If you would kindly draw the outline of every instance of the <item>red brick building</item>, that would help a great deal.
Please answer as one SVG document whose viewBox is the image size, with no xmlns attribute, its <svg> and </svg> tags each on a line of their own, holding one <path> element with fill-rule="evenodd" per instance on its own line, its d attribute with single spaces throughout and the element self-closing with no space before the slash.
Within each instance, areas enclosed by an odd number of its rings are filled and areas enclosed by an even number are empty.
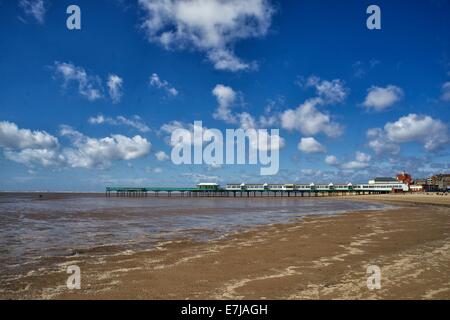
<svg viewBox="0 0 450 320">
<path fill-rule="evenodd" d="M 411 185 L 413 182 L 413 180 L 411 175 L 404 172 L 403 172 L 399 174 L 398 173 L 397 177 L 396 177 L 398 181 L 407 184 L 408 186 Z"/>
</svg>

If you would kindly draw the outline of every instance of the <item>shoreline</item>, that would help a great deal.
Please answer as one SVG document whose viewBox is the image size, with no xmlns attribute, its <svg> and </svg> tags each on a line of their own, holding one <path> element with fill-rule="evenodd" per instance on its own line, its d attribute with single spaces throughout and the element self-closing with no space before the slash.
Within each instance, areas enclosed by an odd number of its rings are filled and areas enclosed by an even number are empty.
<svg viewBox="0 0 450 320">
<path fill-rule="evenodd" d="M 204 243 L 180 239 L 160 244 L 153 250 L 105 257 L 99 261 L 82 255 L 62 259 L 61 271 L 49 274 L 33 273 L 0 292 L 0 298 L 63 299 L 329 299 L 450 299 L 450 282 L 447 276 L 450 272 L 450 216 L 449 203 L 436 204 L 436 196 L 428 196 L 429 201 L 415 197 L 406 199 L 388 195 L 383 197 L 365 196 L 353 197 L 322 197 L 318 199 L 331 199 L 377 201 L 393 204 L 399 207 L 384 210 L 353 212 L 336 215 L 309 216 L 292 223 L 261 226 Z M 69 291 L 65 286 L 65 266 L 77 263 L 82 271 L 82 290 Z M 370 264 L 379 264 L 382 271 L 382 290 L 369 291 L 366 286 L 366 267 Z"/>
<path fill-rule="evenodd" d="M 155 196 L 150 194 L 146 197 L 130 197 L 120 196 L 116 197 L 115 195 L 109 196 L 105 196 L 105 192 L 68 192 L 64 191 L 60 192 L 19 191 L 21 192 L 0 191 L 0 200 L 9 196 L 23 196 L 36 197 L 37 200 L 52 200 L 77 197 L 87 197 L 111 199 L 126 199 L 131 200 L 135 199 L 139 200 L 152 199 L 178 200 L 189 199 L 203 200 L 204 199 L 226 199 L 238 201 L 243 200 L 271 199 L 278 200 L 331 200 L 360 200 L 364 201 L 371 200 L 382 203 L 391 202 L 397 203 L 399 202 L 404 203 L 406 202 L 414 204 L 429 204 L 450 205 L 450 194 L 440 195 L 436 192 L 424 193 L 405 193 L 361 195 L 356 194 L 352 195 L 341 195 L 337 194 L 331 195 L 307 196 L 272 196 L 268 195 L 260 196 L 239 196 L 235 197 L 225 196 L 201 196 L 197 197 L 181 196 L 177 194 L 171 196 L 163 195 Z M 42 195 L 41 199 L 38 195 Z"/>
</svg>

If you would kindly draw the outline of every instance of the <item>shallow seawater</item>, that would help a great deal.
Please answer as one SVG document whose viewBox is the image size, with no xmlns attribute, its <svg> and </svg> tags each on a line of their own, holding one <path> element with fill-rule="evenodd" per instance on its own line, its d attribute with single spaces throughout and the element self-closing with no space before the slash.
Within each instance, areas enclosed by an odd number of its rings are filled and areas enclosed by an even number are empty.
<svg viewBox="0 0 450 320">
<path fill-rule="evenodd" d="M 246 199 L 218 198 L 154 198 L 122 198 L 81 195 L 61 196 L 50 199 L 40 199 L 36 194 L 9 195 L 3 193 L 0 197 L 0 272 L 9 271 L 20 265 L 38 263 L 42 258 L 69 256 L 78 254 L 97 255 L 114 254 L 129 250 L 137 251 L 152 248 L 157 242 L 174 239 L 185 238 L 201 241 L 219 238 L 227 234 L 257 226 L 279 223 L 287 223 L 306 216 L 337 214 L 350 211 L 385 209 L 386 205 L 367 202 L 292 198 L 252 198 Z"/>
</svg>

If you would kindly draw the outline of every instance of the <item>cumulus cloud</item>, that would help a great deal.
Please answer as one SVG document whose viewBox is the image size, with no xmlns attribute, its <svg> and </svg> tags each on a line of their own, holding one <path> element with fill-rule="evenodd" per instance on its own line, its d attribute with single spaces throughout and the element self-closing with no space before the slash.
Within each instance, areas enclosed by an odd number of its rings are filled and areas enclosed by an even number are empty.
<svg viewBox="0 0 450 320">
<path fill-rule="evenodd" d="M 150 85 L 153 87 L 164 90 L 168 95 L 174 97 L 178 95 L 178 91 L 173 87 L 165 80 L 161 80 L 158 74 L 154 73 L 153 73 L 150 78 Z"/>
<path fill-rule="evenodd" d="M 140 6 L 146 14 L 143 26 L 147 33 L 149 41 L 161 44 L 164 48 L 193 49 L 206 53 L 207 58 L 213 63 L 215 68 L 219 70 L 238 71 L 252 68 L 252 64 L 241 61 L 234 53 L 234 44 L 239 40 L 256 37 L 264 36 L 267 32 L 271 23 L 271 18 L 274 10 L 267 0 L 250 0 L 246 1 L 234 0 L 225 1 L 219 0 L 197 0 L 193 1 L 173 0 L 139 0 Z"/>
<path fill-rule="evenodd" d="M 101 82 L 100 78 L 97 76 L 88 75 L 84 68 L 76 66 L 72 63 L 60 62 L 56 61 L 54 64 L 54 68 L 56 76 L 62 77 L 65 87 L 71 83 L 75 83 L 77 85 L 79 94 L 86 98 L 90 101 L 94 101 L 99 99 L 103 97 Z"/>
<path fill-rule="evenodd" d="M 447 82 L 442 85 L 442 93 L 441 98 L 443 101 L 450 102 L 450 82 Z"/>
<path fill-rule="evenodd" d="M 143 133 L 149 132 L 150 128 L 145 124 L 139 116 L 135 115 L 131 118 L 127 118 L 123 116 L 118 116 L 114 118 L 112 117 L 106 117 L 101 114 L 97 115 L 97 116 L 88 118 L 88 122 L 91 124 L 107 124 L 111 125 L 118 126 L 122 125 L 131 127 Z"/>
<path fill-rule="evenodd" d="M 197 141 L 196 139 L 192 139 L 195 130 L 208 130 L 204 127 L 201 127 L 195 123 L 193 124 L 188 124 L 175 120 L 174 120 L 169 122 L 162 125 L 159 131 L 159 134 L 166 135 L 165 139 L 166 143 L 172 146 L 178 145 L 181 142 L 175 142 L 171 140 L 171 136 L 173 132 L 179 130 L 180 133 L 184 133 L 181 138 L 183 142 L 189 145 L 203 145 L 203 141 Z"/>
<path fill-rule="evenodd" d="M 53 148 L 57 147 L 59 143 L 57 138 L 51 135 L 44 131 L 32 131 L 28 129 L 19 129 L 18 126 L 14 123 L 6 121 L 0 121 L 0 146 L 4 148 L 11 149 L 40 149 Z"/>
<path fill-rule="evenodd" d="M 19 3 L 19 7 L 22 9 L 26 16 L 33 17 L 31 18 L 35 19 L 38 24 L 43 24 L 45 21 L 46 6 L 45 5 L 44 0 L 20 0 Z"/>
<path fill-rule="evenodd" d="M 449 143 L 449 139 L 448 126 L 441 121 L 425 115 L 410 114 L 401 118 L 394 122 L 387 122 L 383 129 L 375 128 L 368 130 L 367 135 L 369 139 L 368 145 L 378 154 L 385 152 L 398 153 L 399 149 L 399 144 L 410 142 L 418 142 L 423 144 L 424 148 L 428 151 L 436 150 Z"/>
<path fill-rule="evenodd" d="M 119 103 L 122 97 L 123 93 L 122 89 L 123 83 L 123 79 L 116 75 L 112 74 L 111 73 L 108 77 L 107 85 L 109 94 L 113 103 Z"/>
<path fill-rule="evenodd" d="M 345 163 L 344 163 L 339 166 L 343 169 L 348 170 L 354 170 L 367 168 L 369 165 L 369 161 L 371 160 L 371 156 L 362 152 L 356 152 L 355 160 Z"/>
<path fill-rule="evenodd" d="M 59 163 L 62 159 L 58 153 L 59 143 L 58 139 L 44 131 L 32 131 L 28 129 L 21 129 L 14 123 L 6 121 L 2 121 L 0 124 L 0 145 L 3 149 L 5 158 L 13 161 L 27 165 L 36 165 L 49 166 Z"/>
<path fill-rule="evenodd" d="M 379 128 L 373 128 L 368 130 L 366 134 L 369 140 L 368 145 L 371 149 L 373 149 L 376 154 L 381 154 L 385 153 L 394 154 L 398 154 L 400 151 L 400 146 L 396 143 L 389 140 L 387 136 L 385 131 Z"/>
<path fill-rule="evenodd" d="M 322 102 L 320 98 L 314 98 L 308 100 L 295 109 L 288 109 L 281 114 L 281 124 L 284 129 L 301 131 L 300 132 L 305 135 L 312 136 L 322 132 L 323 133 L 330 137 L 336 137 L 342 134 L 343 129 L 341 125 L 333 121 L 332 120 L 329 114 L 320 111 L 315 107 Z"/>
<path fill-rule="evenodd" d="M 43 131 L 32 131 L 28 129 L 19 129 L 16 124 L 4 121 L 0 123 L 0 145 L 3 149 L 5 158 L 29 166 L 39 165 L 44 166 L 64 166 L 84 168 L 98 167 L 103 168 L 108 167 L 114 160 L 132 160 L 146 155 L 150 152 L 151 144 L 144 138 L 138 135 L 131 138 L 121 135 L 112 135 L 109 137 L 99 139 L 88 137 L 68 126 L 62 126 L 60 133 L 61 136 L 65 136 L 70 138 L 71 145 L 67 147 L 62 148 L 57 138 Z"/>
<path fill-rule="evenodd" d="M 151 143 L 139 135 L 134 136 L 132 138 L 116 134 L 109 137 L 101 138 L 100 139 L 88 137 L 68 126 L 62 126 L 60 135 L 69 137 L 72 143 L 72 147 L 63 150 L 63 154 L 69 166 L 75 168 L 94 168 L 92 167 L 104 168 L 110 166 L 113 161 L 118 160 L 131 160 L 145 156 L 150 152 L 151 147 Z"/>
<path fill-rule="evenodd" d="M 322 99 L 322 103 L 327 104 L 339 103 L 343 102 L 346 98 L 348 94 L 348 90 L 345 86 L 344 82 L 339 79 L 335 79 L 330 81 L 328 80 L 323 80 L 316 76 L 311 76 L 306 80 L 305 87 L 311 87 L 315 88 L 317 96 Z"/>
<path fill-rule="evenodd" d="M 413 141 L 418 141 L 423 143 L 426 150 L 434 150 L 449 142 L 448 130 L 447 126 L 441 121 L 428 116 L 414 114 L 410 114 L 407 116 L 402 117 L 394 123 L 387 123 L 384 128 L 388 137 L 391 141 L 401 143 Z"/>
<path fill-rule="evenodd" d="M 221 84 L 217 84 L 212 91 L 212 94 L 216 97 L 218 104 L 217 108 L 213 115 L 214 118 L 216 119 L 225 121 L 227 123 L 236 123 L 236 116 L 232 115 L 231 108 L 235 102 L 237 95 L 235 91 L 230 87 Z"/>
<path fill-rule="evenodd" d="M 325 158 L 325 163 L 329 165 L 336 165 L 338 162 L 337 157 L 333 155 L 327 155 Z"/>
<path fill-rule="evenodd" d="M 384 110 L 399 101 L 403 98 L 404 94 L 402 89 L 396 86 L 392 85 L 388 85 L 387 87 L 381 87 L 373 86 L 368 89 L 368 93 L 362 105 L 368 110 L 380 111 Z"/>
<path fill-rule="evenodd" d="M 274 124 L 278 118 L 272 115 L 264 115 L 260 117 L 259 121 L 248 112 L 234 113 L 232 112 L 232 108 L 237 98 L 238 94 L 230 87 L 219 84 L 212 90 L 212 94 L 217 98 L 218 106 L 212 116 L 216 119 L 221 120 L 227 123 L 232 124 L 238 123 L 240 128 L 246 130 L 252 129 L 256 130 L 264 128 L 269 124 Z M 271 135 L 268 131 L 260 130 L 257 143 L 254 140 L 250 147 L 264 151 L 271 150 L 277 150 L 283 148 L 286 140 L 278 135 Z"/>
<path fill-rule="evenodd" d="M 171 158 L 163 151 L 159 151 L 155 153 L 155 156 L 158 161 L 163 161 L 168 160 Z"/>
<path fill-rule="evenodd" d="M 64 157 L 59 153 L 57 149 L 47 149 L 43 148 L 39 149 L 26 148 L 28 149 L 16 150 L 5 150 L 4 155 L 6 159 L 16 162 L 29 166 L 40 165 L 45 167 L 59 165 L 64 163 Z"/>
<path fill-rule="evenodd" d="M 203 145 L 205 141 L 198 141 L 192 138 L 195 129 L 199 131 L 203 129 L 204 139 L 208 141 L 204 132 L 208 132 L 208 135 L 216 137 L 216 141 L 220 141 L 220 138 L 217 132 L 206 127 L 201 127 L 196 124 L 186 124 L 179 121 L 172 121 L 162 125 L 159 133 L 167 135 L 165 139 L 168 144 L 172 146 L 180 144 L 180 142 L 171 141 L 170 136 L 175 130 L 184 129 L 180 132 L 185 134 L 180 134 L 182 142 L 185 143 L 189 142 L 192 145 Z M 258 131 L 258 139 L 252 140 L 249 146 L 254 149 L 264 151 L 277 150 L 283 148 L 285 145 L 285 140 L 278 135 L 272 134 L 266 130 Z M 256 123 L 250 114 L 245 115 L 241 114 L 239 115 L 247 120 L 242 120 L 243 127 L 239 128 L 244 130 L 251 129 L 258 130 L 258 127 L 255 127 Z"/>
<path fill-rule="evenodd" d="M 301 139 L 298 145 L 298 149 L 306 153 L 318 153 L 325 152 L 326 150 L 324 146 L 318 142 L 315 138 L 311 137 L 306 137 L 308 138 L 301 138 Z"/>
<path fill-rule="evenodd" d="M 365 153 L 358 151 L 355 154 L 355 159 L 347 162 L 342 163 L 338 161 L 337 157 L 333 155 L 329 155 L 325 157 L 325 163 L 329 165 L 334 166 L 340 169 L 350 171 L 355 170 L 364 169 L 368 167 L 371 159 L 371 156 Z"/>
</svg>

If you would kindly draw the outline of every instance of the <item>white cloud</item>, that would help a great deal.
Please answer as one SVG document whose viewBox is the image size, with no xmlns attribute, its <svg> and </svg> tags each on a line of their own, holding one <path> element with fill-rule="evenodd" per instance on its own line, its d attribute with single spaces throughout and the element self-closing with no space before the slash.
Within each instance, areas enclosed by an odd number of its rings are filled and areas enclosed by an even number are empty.
<svg viewBox="0 0 450 320">
<path fill-rule="evenodd" d="M 43 148 L 39 149 L 26 148 L 21 150 L 5 150 L 4 153 L 6 159 L 23 164 L 29 166 L 40 165 L 45 167 L 50 166 L 58 165 L 64 162 L 64 157 L 59 153 L 57 149 L 47 149 Z"/>
<path fill-rule="evenodd" d="M 220 180 L 219 176 L 207 175 L 201 173 L 189 172 L 188 173 L 184 173 L 181 175 L 189 178 L 195 181 L 196 183 L 201 182 L 216 182 Z"/>
<path fill-rule="evenodd" d="M 88 122 L 91 124 L 107 124 L 116 126 L 123 125 L 131 127 L 143 133 L 149 132 L 150 128 L 144 123 L 140 117 L 136 115 L 131 118 L 127 118 L 123 116 L 118 116 L 114 118 L 110 117 L 106 117 L 100 114 L 96 116 L 88 118 Z"/>
<path fill-rule="evenodd" d="M 156 157 L 158 161 L 163 161 L 168 160 L 171 158 L 163 151 L 159 151 L 155 153 L 155 157 Z"/>
<path fill-rule="evenodd" d="M 103 87 L 103 83 L 100 77 L 96 75 L 89 75 L 84 68 L 70 63 L 55 61 L 53 69 L 56 77 L 62 78 L 63 82 L 63 87 L 65 88 L 70 84 L 75 84 L 78 90 L 78 93 L 90 101 L 95 101 L 105 97 Z M 117 75 L 113 74 L 110 74 L 107 79 L 106 84 L 110 98 L 113 103 L 119 103 L 123 95 L 123 79 Z"/>
<path fill-rule="evenodd" d="M 268 114 L 264 115 L 261 115 L 259 118 L 259 123 L 260 127 L 264 128 L 268 128 L 273 127 L 278 124 L 279 124 L 279 115 L 277 114 Z"/>
<path fill-rule="evenodd" d="M 246 130 L 252 129 L 254 130 L 258 130 L 258 142 L 252 140 L 251 147 L 257 150 L 265 151 L 274 150 L 279 150 L 285 147 L 285 139 L 278 135 L 271 135 L 268 130 L 261 129 L 261 125 L 253 116 L 246 112 L 235 115 L 239 120 L 240 128 Z"/>
<path fill-rule="evenodd" d="M 342 164 L 342 169 L 351 170 L 363 169 L 368 167 L 370 165 L 367 163 L 356 161 L 350 161 L 350 162 Z"/>
<path fill-rule="evenodd" d="M 116 75 L 112 74 L 111 73 L 108 77 L 107 85 L 108 87 L 109 94 L 113 103 L 119 103 L 123 95 L 122 87 L 123 85 L 123 79 Z"/>
<path fill-rule="evenodd" d="M 235 0 L 224 1 L 220 0 L 197 0 L 193 1 L 173 0 L 139 0 L 140 7 L 147 13 L 143 26 L 147 33 L 149 41 L 161 44 L 164 48 L 195 49 L 206 53 L 207 57 L 214 65 L 216 69 L 221 70 L 238 71 L 252 68 L 252 64 L 242 62 L 233 52 L 234 43 L 238 40 L 262 36 L 266 34 L 270 25 L 273 9 L 267 0 L 249 0 L 245 1 Z"/>
<path fill-rule="evenodd" d="M 56 61 L 54 65 L 56 75 L 62 77 L 64 81 L 64 86 L 66 86 L 70 83 L 73 82 L 77 84 L 79 94 L 85 97 L 90 101 L 94 101 L 99 99 L 103 97 L 102 89 L 101 85 L 101 81 L 99 77 L 95 76 L 88 75 L 84 68 L 75 66 L 71 63 L 60 62 Z"/>
<path fill-rule="evenodd" d="M 41 149 L 54 148 L 58 146 L 58 139 L 44 131 L 32 131 L 28 129 L 19 129 L 17 125 L 14 123 L 6 121 L 2 121 L 0 124 L 0 146 L 4 148 L 11 149 Z"/>
<path fill-rule="evenodd" d="M 306 137 L 308 138 L 301 138 L 301 139 L 298 145 L 298 149 L 306 153 L 316 153 L 325 152 L 326 150 L 324 146 L 318 142 L 315 138 L 311 137 Z"/>
<path fill-rule="evenodd" d="M 301 131 L 300 132 L 305 135 L 312 136 L 322 132 L 330 137 L 336 137 L 342 134 L 343 129 L 341 125 L 332 121 L 330 115 L 317 110 L 316 105 L 321 103 L 320 97 L 308 100 L 296 109 L 288 109 L 281 114 L 281 124 L 284 129 Z"/>
<path fill-rule="evenodd" d="M 387 123 L 384 128 L 388 138 L 389 139 L 394 142 L 401 143 L 413 141 L 418 141 L 424 144 L 425 150 L 434 150 L 449 142 L 448 127 L 441 121 L 428 116 L 414 114 L 410 114 L 407 116 L 402 117 L 394 123 Z"/>
<path fill-rule="evenodd" d="M 214 131 L 208 129 L 207 127 L 199 127 L 195 124 L 186 124 L 179 121 L 172 121 L 162 125 L 159 133 L 169 135 L 165 137 L 165 142 L 173 147 L 176 143 L 171 142 L 170 135 L 177 129 L 185 129 L 185 134 L 182 138 L 183 142 L 191 141 L 191 145 L 204 144 L 204 141 L 197 141 L 196 139 L 192 139 L 194 130 L 199 130 L 203 129 L 203 133 L 208 130 L 211 134 L 215 135 Z M 271 135 L 269 131 L 260 130 L 257 141 L 252 140 L 250 146 L 255 149 L 265 151 L 282 149 L 285 145 L 285 140 L 278 135 Z M 255 121 L 251 115 L 243 113 L 238 115 L 241 117 L 241 129 L 253 129 L 258 130 L 258 128 Z"/>
<path fill-rule="evenodd" d="M 75 130 L 68 126 L 62 126 L 60 135 L 69 137 L 72 143 L 72 147 L 63 150 L 63 154 L 69 166 L 75 168 L 91 168 L 95 167 L 104 168 L 110 166 L 113 160 L 133 160 L 147 155 L 151 149 L 151 143 L 144 138 L 138 135 L 131 138 L 121 135 L 113 135 L 100 139 L 88 137 Z"/>
<path fill-rule="evenodd" d="M 348 170 L 355 170 L 367 168 L 369 165 L 369 161 L 371 160 L 371 156 L 362 152 L 356 152 L 355 160 L 345 163 L 344 163 L 339 166 L 343 169 Z"/>
<path fill-rule="evenodd" d="M 94 117 L 90 117 L 88 120 L 89 123 L 92 124 L 105 124 L 103 123 L 115 120 L 111 118 L 106 118 L 102 115 L 100 114 Z"/>
<path fill-rule="evenodd" d="M 388 85 L 387 87 L 382 87 L 372 86 L 369 90 L 368 88 L 368 93 L 363 104 L 368 110 L 380 111 L 384 110 L 399 101 L 403 98 L 404 94 L 402 89 L 396 86 L 392 85 Z"/>
<path fill-rule="evenodd" d="M 450 82 L 447 82 L 442 85 L 442 92 L 441 99 L 444 101 L 449 102 L 450 100 Z"/>
<path fill-rule="evenodd" d="M 410 114 L 401 118 L 394 122 L 387 122 L 383 129 L 379 128 L 368 129 L 367 136 L 369 140 L 368 146 L 372 148 L 377 154 L 387 152 L 397 154 L 400 150 L 399 144 L 410 142 L 418 142 L 423 144 L 426 150 L 431 151 L 438 149 L 448 143 L 450 139 L 447 125 L 440 121 L 429 116 L 413 114 Z"/>
<path fill-rule="evenodd" d="M 348 162 L 340 163 L 337 158 L 337 157 L 333 155 L 329 155 L 325 157 L 325 163 L 329 165 L 334 166 L 340 169 L 348 171 L 363 169 L 369 167 L 369 163 L 371 159 L 371 156 L 365 153 L 357 151 L 355 154 L 355 160 L 352 160 Z"/>
<path fill-rule="evenodd" d="M 246 112 L 241 113 L 237 114 L 237 116 L 239 119 L 240 127 L 243 129 L 256 129 L 258 126 L 256 119 L 250 114 Z"/>
<path fill-rule="evenodd" d="M 156 173 L 162 173 L 163 172 L 162 168 L 157 167 L 153 169 L 153 172 Z"/>
<path fill-rule="evenodd" d="M 213 61 L 215 69 L 228 71 L 235 72 L 242 70 L 251 69 L 258 69 L 256 62 L 248 63 L 243 62 L 230 51 L 221 49 L 209 51 L 207 55 L 210 61 Z"/>
<path fill-rule="evenodd" d="M 268 151 L 279 150 L 285 147 L 285 139 L 278 135 L 270 135 L 268 131 L 261 131 L 259 132 L 258 141 L 258 145 L 252 144 L 251 147 L 258 150 L 264 151 Z"/>
<path fill-rule="evenodd" d="M 219 84 L 212 90 L 212 94 L 217 98 L 218 106 L 213 115 L 214 118 L 230 124 L 239 123 L 240 128 L 245 130 L 252 129 L 257 130 L 262 127 L 266 127 L 268 123 L 276 123 L 274 116 L 266 115 L 260 117 L 260 122 L 257 121 L 252 115 L 247 112 L 237 113 L 233 113 L 231 109 L 237 98 L 237 93 L 230 87 Z M 284 139 L 278 135 L 271 136 L 268 131 L 259 131 L 259 138 L 256 146 L 256 141 L 251 141 L 254 143 L 250 146 L 255 149 L 264 151 L 271 150 L 278 150 L 284 147 L 285 143 Z"/>
<path fill-rule="evenodd" d="M 62 126 L 60 132 L 61 136 L 65 136 L 70 138 L 71 145 L 62 149 L 57 138 L 48 134 L 44 131 L 32 131 L 28 129 L 19 129 L 16 124 L 4 121 L 0 123 L 0 145 L 4 150 L 4 154 L 7 159 L 30 166 L 38 165 L 45 166 L 65 166 L 81 168 L 90 168 L 97 167 L 104 168 L 109 166 L 114 160 L 132 160 L 146 155 L 150 152 L 151 146 L 150 142 L 138 135 L 131 138 L 121 135 L 113 135 L 100 139 L 88 137 L 68 126 Z"/>
<path fill-rule="evenodd" d="M 400 147 L 397 143 L 390 141 L 386 135 L 386 132 L 379 128 L 373 128 L 368 130 L 366 134 L 369 140 L 368 145 L 371 149 L 373 149 L 376 154 L 390 153 L 391 154 L 398 154 L 400 151 Z"/>
<path fill-rule="evenodd" d="M 172 121 L 168 123 L 166 123 L 161 126 L 160 131 L 167 134 L 170 134 L 177 129 L 181 129 L 185 127 L 185 126 L 182 122 L 175 120 Z"/>
<path fill-rule="evenodd" d="M 3 121 L 0 124 L 0 145 L 4 150 L 4 155 L 6 159 L 31 166 L 35 164 L 47 166 L 56 164 L 62 160 L 57 151 L 59 147 L 59 142 L 57 138 L 44 131 L 32 131 L 28 129 L 21 129 L 14 123 Z"/>
<path fill-rule="evenodd" d="M 358 152 L 360 151 L 356 152 L 356 161 L 361 162 L 369 162 L 371 160 L 371 156 L 362 152 Z"/>
<path fill-rule="evenodd" d="M 182 122 L 174 120 L 169 122 L 162 125 L 160 129 L 160 133 L 167 135 L 165 138 L 166 143 L 172 146 L 179 144 L 171 141 L 171 136 L 173 132 L 179 129 L 183 129 L 186 131 L 182 131 L 183 135 L 182 140 L 184 143 L 191 142 L 191 145 L 203 145 L 203 141 L 197 141 L 197 139 L 192 139 L 195 130 L 207 130 L 207 128 L 198 126 L 197 124 L 186 124 Z"/>
<path fill-rule="evenodd" d="M 36 21 L 37 23 L 42 24 L 45 22 L 45 18 L 46 8 L 45 4 L 43 0 L 20 0 L 19 3 L 19 7 L 24 11 L 25 15 L 33 17 Z"/>
<path fill-rule="evenodd" d="M 212 116 L 216 119 L 225 121 L 227 123 L 236 123 L 236 117 L 232 114 L 231 109 L 232 106 L 235 102 L 237 94 L 231 87 L 225 86 L 221 84 L 217 84 L 212 91 L 212 93 L 216 98 L 218 103 L 218 107 Z"/>
<path fill-rule="evenodd" d="M 317 96 L 323 100 L 322 103 L 326 104 L 339 103 L 343 102 L 348 95 L 348 91 L 343 81 L 339 79 L 335 79 L 331 81 L 323 80 L 318 77 L 314 76 L 310 76 L 306 81 L 305 87 L 314 87 L 316 91 Z"/>
<path fill-rule="evenodd" d="M 154 73 L 153 73 L 150 78 L 150 85 L 153 87 L 164 90 L 168 95 L 174 97 L 178 95 L 178 91 L 173 87 L 165 80 L 161 80 L 158 74 Z"/>
<path fill-rule="evenodd" d="M 327 155 L 325 158 L 325 163 L 329 165 L 336 165 L 338 162 L 337 157 L 333 155 Z"/>
</svg>

